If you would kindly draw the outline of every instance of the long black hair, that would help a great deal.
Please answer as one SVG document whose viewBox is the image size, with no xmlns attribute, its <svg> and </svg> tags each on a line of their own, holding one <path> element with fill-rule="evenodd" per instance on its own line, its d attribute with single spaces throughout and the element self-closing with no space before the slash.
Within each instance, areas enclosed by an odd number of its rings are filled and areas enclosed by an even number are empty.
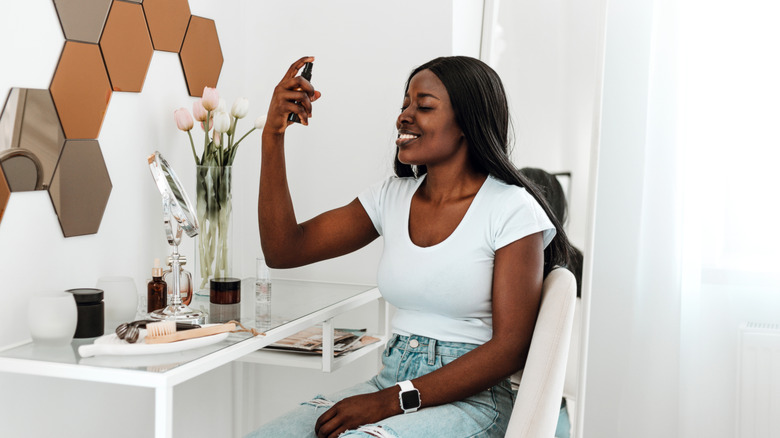
<svg viewBox="0 0 780 438">
<path fill-rule="evenodd" d="M 518 170 L 509 157 L 509 109 L 505 91 L 501 79 L 493 69 L 478 59 L 462 56 L 436 58 L 416 68 L 410 73 L 405 86 L 406 92 L 412 78 L 422 70 L 429 70 L 436 75 L 446 88 L 454 111 L 456 122 L 462 131 L 468 143 L 468 157 L 471 164 L 478 172 L 489 174 L 508 184 L 524 187 L 542 207 L 557 231 L 553 240 L 544 250 L 544 277 L 556 266 L 568 266 L 571 252 L 571 246 L 561 224 L 538 189 Z M 395 174 L 400 177 L 417 177 L 428 172 L 425 166 L 413 166 L 399 162 L 397 152 L 394 164 Z"/>
<path fill-rule="evenodd" d="M 552 212 L 559 220 L 562 224 L 566 224 L 568 217 L 568 205 L 565 193 L 561 185 L 556 176 L 542 169 L 529 167 L 526 167 L 519 170 L 531 183 L 536 185 L 538 190 L 541 192 L 550 207 Z M 569 257 L 570 261 L 566 268 L 570 270 L 574 275 L 577 283 L 577 297 L 581 297 L 583 261 L 584 257 L 582 252 L 575 246 L 571 245 Z"/>
</svg>

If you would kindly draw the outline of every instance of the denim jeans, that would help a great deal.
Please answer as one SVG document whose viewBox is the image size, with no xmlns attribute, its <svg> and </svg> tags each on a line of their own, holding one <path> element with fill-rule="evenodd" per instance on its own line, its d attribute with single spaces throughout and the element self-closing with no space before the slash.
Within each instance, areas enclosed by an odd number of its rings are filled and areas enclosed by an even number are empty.
<svg viewBox="0 0 780 438">
<path fill-rule="evenodd" d="M 560 408 L 558 421 L 555 434 L 555 438 L 570 438 L 570 430 L 571 426 L 565 399 L 564 399 Z"/>
<path fill-rule="evenodd" d="M 395 385 L 398 381 L 410 380 L 432 372 L 477 347 L 473 344 L 442 342 L 430 338 L 413 335 L 409 337 L 393 334 L 382 356 L 383 367 L 377 376 L 368 381 L 328 396 L 318 396 L 286 414 L 270 422 L 246 437 L 289 438 L 315 437 L 314 426 L 317 418 L 338 401 L 351 396 L 373 392 Z M 431 438 L 435 437 L 458 438 L 474 437 L 483 438 L 504 437 L 515 397 L 508 378 L 497 385 L 463 400 L 444 405 L 423 408 L 413 413 L 397 415 L 376 423 L 345 432 L 343 437 L 418 438 Z"/>
</svg>

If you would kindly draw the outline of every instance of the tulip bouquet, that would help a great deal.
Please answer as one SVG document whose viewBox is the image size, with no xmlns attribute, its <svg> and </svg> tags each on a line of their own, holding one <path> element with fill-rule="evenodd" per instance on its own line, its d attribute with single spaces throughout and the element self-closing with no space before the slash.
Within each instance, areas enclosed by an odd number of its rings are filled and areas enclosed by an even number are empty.
<svg viewBox="0 0 780 438">
<path fill-rule="evenodd" d="M 205 289 L 210 278 L 230 277 L 231 262 L 230 251 L 232 207 L 232 165 L 239 145 L 250 133 L 263 127 L 265 120 L 265 116 L 260 116 L 249 131 L 236 140 L 236 124 L 248 114 L 249 101 L 244 98 L 237 99 L 228 113 L 224 99 L 220 99 L 216 88 L 205 87 L 202 98 L 193 103 L 192 115 L 184 108 L 177 109 L 173 114 L 178 129 L 187 132 L 196 166 L 196 193 L 198 222 L 200 226 L 196 267 L 196 277 L 200 278 L 199 290 Z M 200 123 L 205 134 L 203 152 L 198 156 L 192 134 L 195 119 Z"/>
<path fill-rule="evenodd" d="M 238 121 L 248 115 L 249 101 L 245 98 L 238 98 L 228 113 L 224 99 L 220 99 L 218 92 L 215 88 L 205 87 L 201 98 L 193 103 L 192 115 L 184 108 L 177 109 L 174 114 L 177 127 L 188 134 L 196 165 L 208 165 L 229 166 L 233 163 L 239 144 L 253 131 L 262 128 L 265 122 L 265 116 L 261 116 L 256 119 L 253 127 L 235 142 L 235 132 Z M 205 133 L 203 154 L 199 157 L 196 151 L 191 131 L 194 125 L 194 120 L 199 121 Z"/>
</svg>

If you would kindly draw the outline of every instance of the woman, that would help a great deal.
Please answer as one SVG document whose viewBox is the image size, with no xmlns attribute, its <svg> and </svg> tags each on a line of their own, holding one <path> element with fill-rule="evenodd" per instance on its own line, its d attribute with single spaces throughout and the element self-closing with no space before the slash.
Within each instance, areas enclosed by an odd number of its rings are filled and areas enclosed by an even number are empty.
<svg viewBox="0 0 780 438">
<path fill-rule="evenodd" d="M 508 377 L 524 366 L 540 301 L 543 277 L 553 266 L 566 264 L 569 246 L 564 233 L 538 193 L 524 190 L 525 180 L 508 158 L 508 108 L 503 86 L 497 74 L 480 60 L 464 57 L 437 58 L 413 70 L 407 82 L 401 111 L 396 123 L 398 134 L 394 177 L 374 185 L 349 204 L 298 225 L 289 193 L 284 162 L 284 137 L 289 113 L 296 113 L 305 126 L 320 93 L 296 73 L 311 57 L 296 61 L 275 89 L 263 133 L 259 204 L 259 222 L 263 252 L 270 266 L 278 268 L 295 267 L 350 253 L 384 235 L 384 250 L 378 271 L 378 286 L 384 297 L 398 309 L 392 323 L 393 335 L 383 355 L 383 368 L 374 379 L 329 397 L 319 397 L 255 432 L 254 436 L 327 437 L 345 436 L 382 437 L 503 437 L 514 402 Z"/>
</svg>

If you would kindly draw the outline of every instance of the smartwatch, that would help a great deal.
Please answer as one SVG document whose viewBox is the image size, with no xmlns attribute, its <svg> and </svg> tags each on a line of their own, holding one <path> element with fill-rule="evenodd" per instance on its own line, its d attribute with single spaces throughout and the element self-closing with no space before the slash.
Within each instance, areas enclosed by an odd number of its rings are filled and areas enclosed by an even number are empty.
<svg viewBox="0 0 780 438">
<path fill-rule="evenodd" d="M 414 387 L 410 380 L 397 383 L 400 388 L 399 397 L 401 409 L 403 410 L 404 414 L 417 411 L 421 405 L 421 400 L 419 391 Z"/>
</svg>

